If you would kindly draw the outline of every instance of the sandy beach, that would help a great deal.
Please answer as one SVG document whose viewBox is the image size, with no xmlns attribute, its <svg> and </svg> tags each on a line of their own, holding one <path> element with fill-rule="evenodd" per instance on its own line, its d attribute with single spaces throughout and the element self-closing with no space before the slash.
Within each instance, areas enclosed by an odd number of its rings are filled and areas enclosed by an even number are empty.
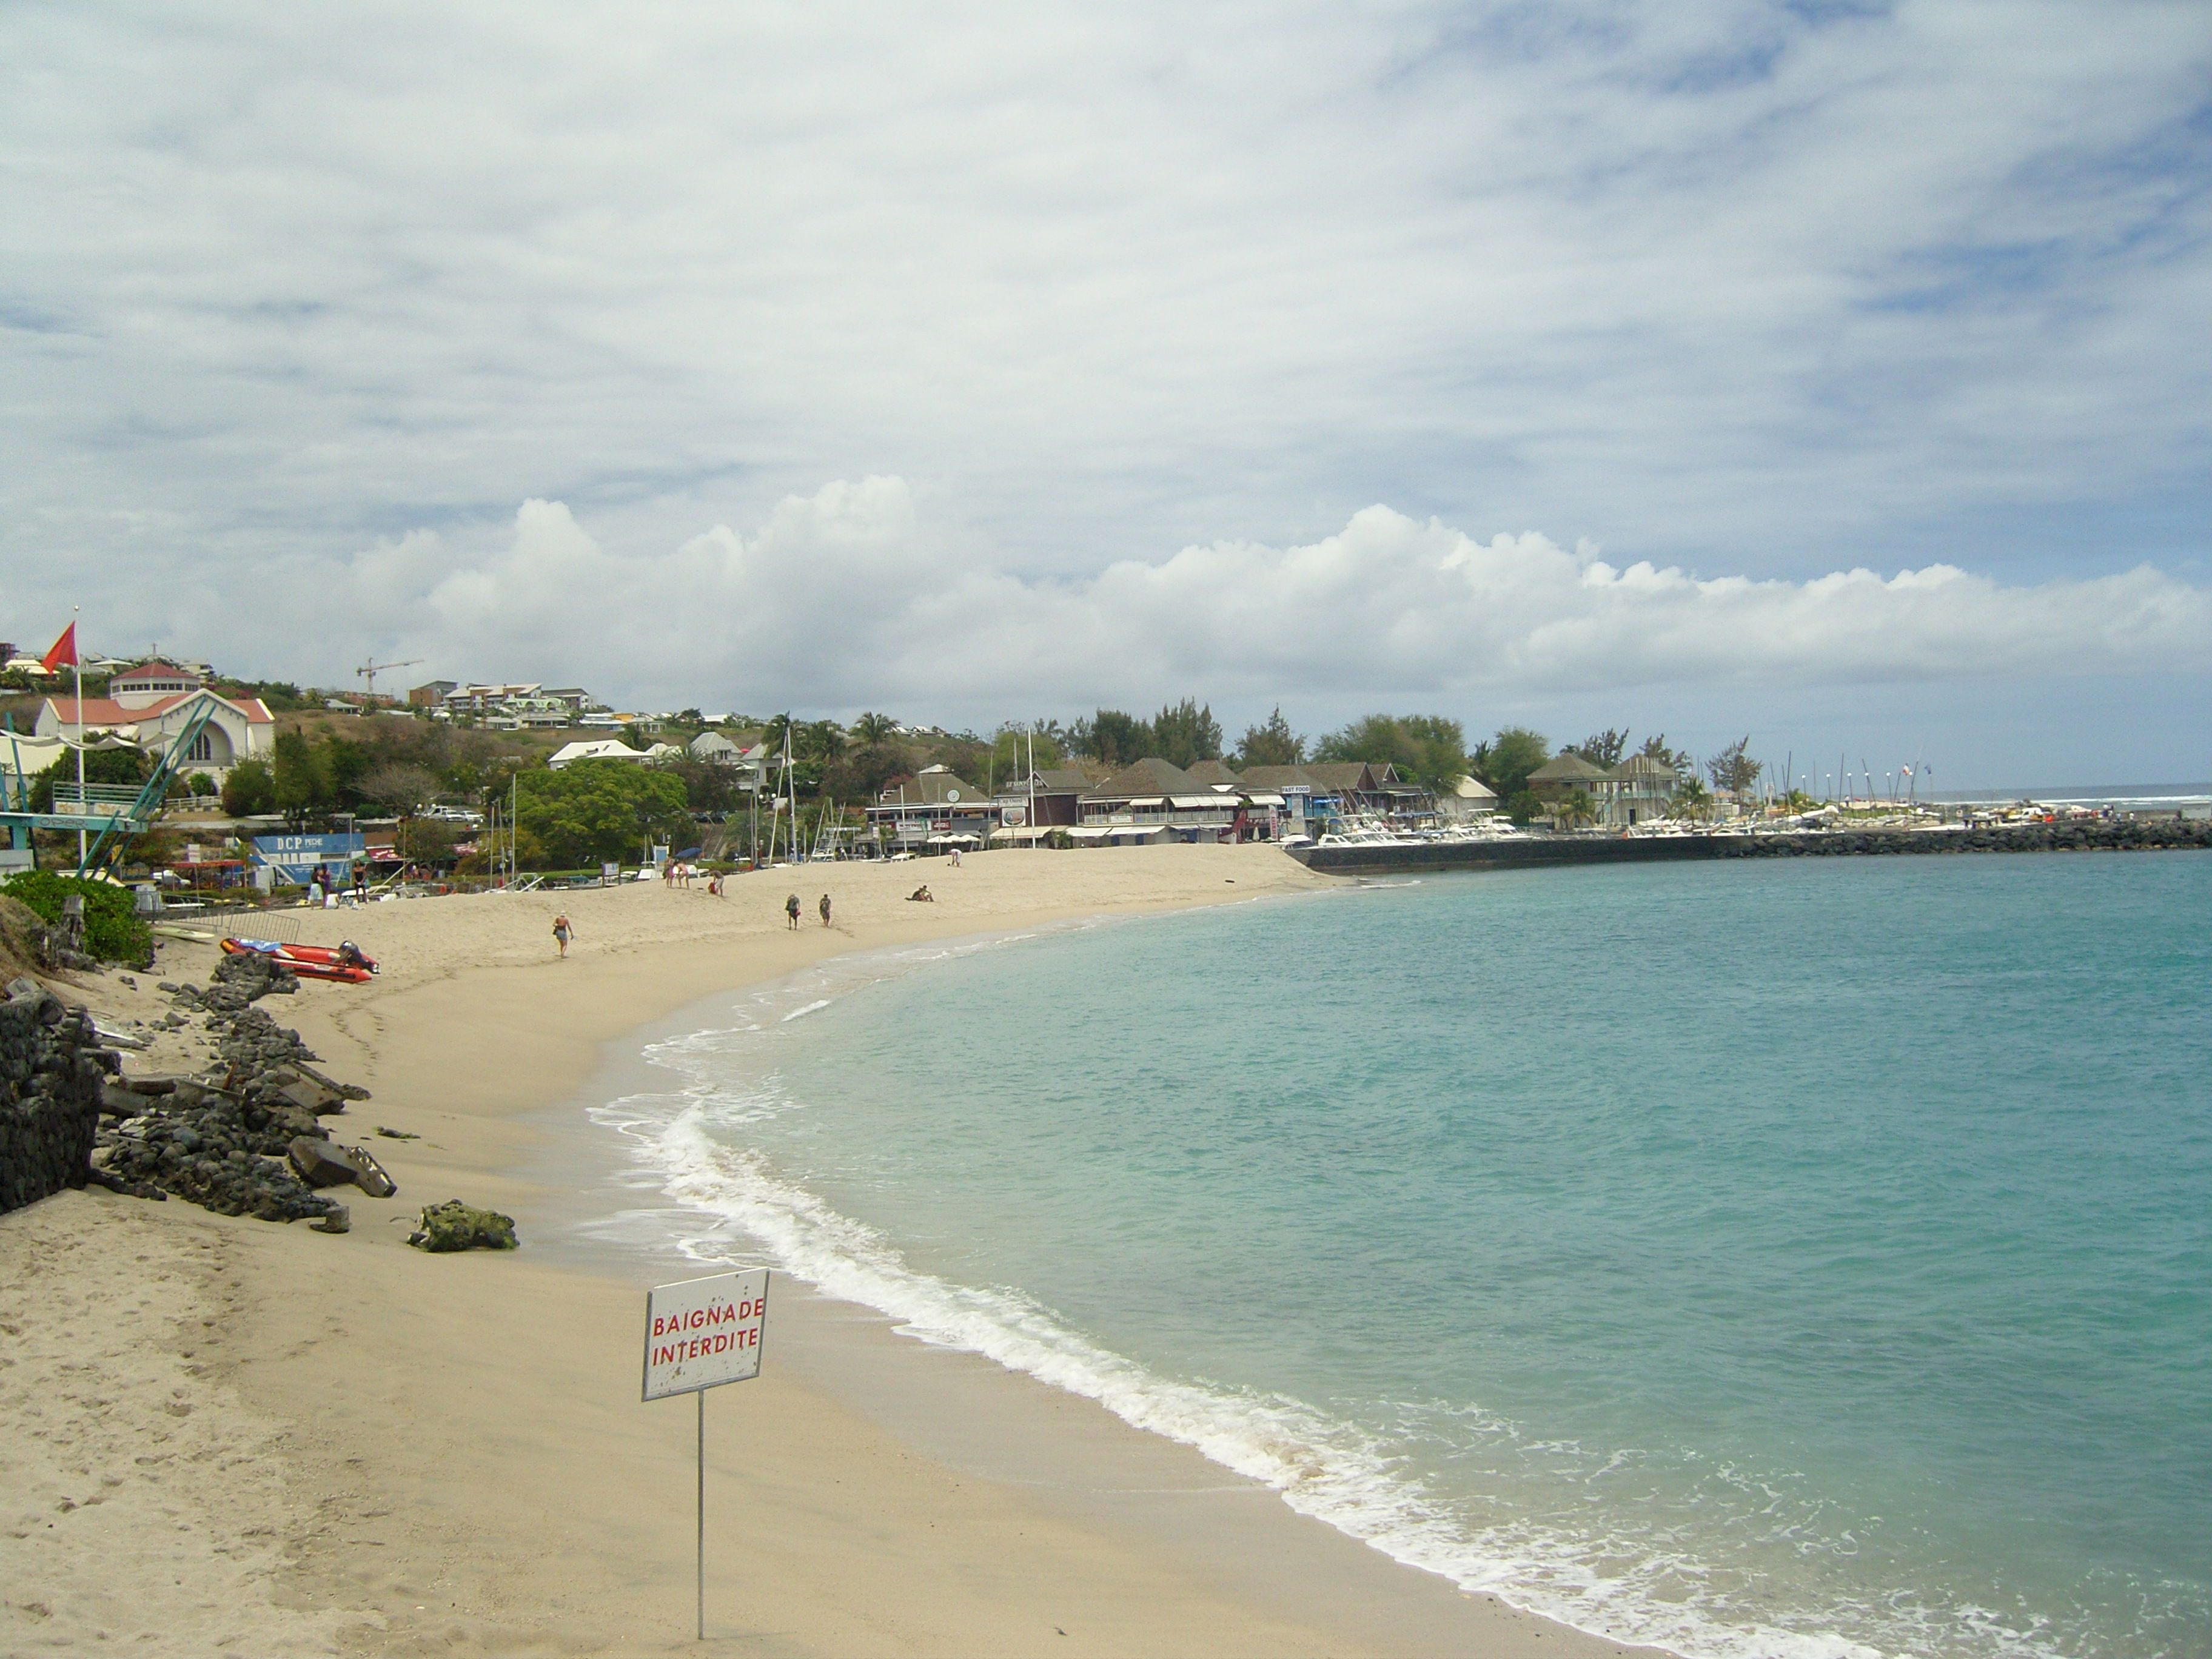
<svg viewBox="0 0 2212 1659">
<path fill-rule="evenodd" d="M 384 1201 L 349 1191 L 353 1230 L 338 1237 L 90 1191 L 62 1194 L 0 1220 L 0 1651 L 178 1654 L 646 1654 L 692 1650 L 693 1415 L 690 1402 L 637 1400 L 641 1278 L 587 1270 L 533 1245 L 532 1222 L 559 1202 L 533 1176 L 534 1115 L 581 1094 L 628 1035 L 713 993 L 767 981 L 831 955 L 1074 919 L 1310 890 L 1329 884 L 1268 848 L 1177 847 L 769 872 L 734 879 L 725 896 L 650 884 L 590 892 L 422 899 L 306 921 L 356 938 L 384 967 L 368 988 L 313 985 L 263 1006 L 307 1038 L 332 1074 L 374 1091 L 330 1124 L 339 1139 L 373 1145 L 400 1189 Z M 1623 1651 L 1395 1564 L 1291 1510 L 1274 1494 L 1045 1385 L 896 1337 L 878 1316 L 784 1284 L 762 1377 L 708 1400 L 708 1639 L 719 1650 L 772 1655 L 1573 1655 Z M 452 1196 L 508 1211 L 521 1221 L 521 1251 L 433 1257 L 404 1247 L 416 1207 Z M 161 1012 L 155 981 L 206 978 L 213 949 L 171 942 L 151 975 L 88 978 L 79 993 L 112 1026 Z M 205 1052 L 189 1030 L 127 1058 L 133 1072 L 196 1067 Z M 551 918 L 564 908 L 576 926 L 568 961 L 555 960 Z M 803 877 L 804 927 L 787 929 L 781 901 Z M 835 927 L 812 909 L 824 887 L 835 896 Z M 905 901 L 926 880 L 937 902 Z"/>
</svg>

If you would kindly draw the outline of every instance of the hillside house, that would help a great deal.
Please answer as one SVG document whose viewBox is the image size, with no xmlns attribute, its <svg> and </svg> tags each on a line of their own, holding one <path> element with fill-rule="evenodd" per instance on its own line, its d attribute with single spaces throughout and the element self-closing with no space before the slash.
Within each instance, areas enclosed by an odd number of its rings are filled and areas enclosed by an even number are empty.
<svg viewBox="0 0 2212 1659">
<path fill-rule="evenodd" d="M 182 759 L 182 763 L 220 779 L 240 760 L 267 757 L 274 750 L 275 717 L 258 697 L 225 697 L 196 682 L 185 692 L 157 689 L 183 678 L 183 672 L 169 667 L 167 673 L 148 674 L 125 683 L 120 696 L 96 698 L 48 697 L 43 701 L 33 730 L 42 738 L 111 736 L 150 752 L 164 752 L 205 708 L 210 717 Z"/>
</svg>

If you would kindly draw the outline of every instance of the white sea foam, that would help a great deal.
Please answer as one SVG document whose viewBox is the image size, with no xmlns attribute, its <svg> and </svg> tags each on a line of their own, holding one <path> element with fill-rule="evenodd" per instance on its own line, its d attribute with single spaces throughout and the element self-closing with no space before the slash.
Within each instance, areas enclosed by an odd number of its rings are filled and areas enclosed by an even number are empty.
<svg viewBox="0 0 2212 1659">
<path fill-rule="evenodd" d="M 745 1126 L 807 1107 L 787 1093 L 773 1066 L 777 1030 L 864 985 L 926 963 L 1009 942 L 997 938 L 831 963 L 750 997 L 728 1024 L 653 1044 L 647 1056 L 684 1079 L 678 1090 L 629 1096 L 593 1110 L 596 1120 L 621 1132 L 676 1207 L 626 1212 L 623 1227 L 656 1229 L 702 1263 L 768 1261 L 830 1294 L 883 1312 L 903 1335 L 977 1355 L 1103 1405 L 1127 1423 L 1193 1447 L 1221 1466 L 1275 1489 L 1290 1507 L 1455 1584 L 1613 1639 L 1659 1647 L 1698 1659 L 1880 1659 L 1883 1652 L 1948 1649 L 1964 1622 L 1976 1626 L 1987 1650 L 2057 1659 L 2035 1632 L 2008 1629 L 1996 1618 L 1954 1607 L 1941 1618 L 1904 1600 L 1857 1611 L 1891 1638 L 1881 1648 L 1825 1631 L 1784 1628 L 1720 1589 L 1688 1546 L 1573 1532 L 1520 1518 L 1480 1523 L 1413 1471 L 1401 1443 L 1296 1398 L 1160 1375 L 1093 1340 L 1015 1288 L 962 1285 L 912 1267 L 894 1242 L 781 1175 L 762 1153 L 742 1144 Z M 1633 1465 L 1638 1455 L 1531 1441 L 1521 1449 L 1572 1462 L 1593 1484 Z M 1408 1415 L 1443 1413 L 1488 1436 L 1512 1436 L 1513 1428 L 1464 1405 L 1406 1407 Z M 1714 1481 L 1747 1488 L 1756 1482 L 1723 1468 Z M 1771 1488 L 1742 1508 L 1779 1507 Z"/>
</svg>

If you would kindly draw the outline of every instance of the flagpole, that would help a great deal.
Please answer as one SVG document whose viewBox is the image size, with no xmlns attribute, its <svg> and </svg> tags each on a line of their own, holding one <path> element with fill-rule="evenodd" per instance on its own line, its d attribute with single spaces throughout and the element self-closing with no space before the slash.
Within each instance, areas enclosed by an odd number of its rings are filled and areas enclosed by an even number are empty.
<svg viewBox="0 0 2212 1659">
<path fill-rule="evenodd" d="M 84 723 L 82 704 L 81 650 L 77 643 L 75 631 L 81 606 L 72 605 L 71 653 L 76 696 L 76 711 L 77 718 L 76 771 L 78 788 L 77 810 L 81 819 L 80 837 L 80 857 L 77 872 L 81 878 L 84 873 L 88 853 L 88 831 L 82 823 L 86 809 L 84 747 Z"/>
</svg>

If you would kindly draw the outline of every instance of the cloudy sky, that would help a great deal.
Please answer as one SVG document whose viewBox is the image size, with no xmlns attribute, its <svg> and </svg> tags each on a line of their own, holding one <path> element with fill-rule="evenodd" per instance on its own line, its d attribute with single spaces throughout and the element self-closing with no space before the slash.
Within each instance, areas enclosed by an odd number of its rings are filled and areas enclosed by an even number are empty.
<svg viewBox="0 0 2212 1659">
<path fill-rule="evenodd" d="M 42 647 L 77 602 L 91 647 L 181 649 L 242 673 L 347 683 L 364 654 L 425 660 L 400 676 L 581 681 L 623 705 L 893 714 L 960 726 L 1200 695 L 1238 725 L 1278 702 L 1308 730 L 1378 707 L 1534 722 L 1560 741 L 1623 722 L 1708 749 L 1750 730 L 1757 750 L 1930 761 L 1940 783 L 2152 781 L 2212 775 L 2212 11 L 2199 0 L 1297 5 L 653 5 L 6 6 L 0 19 L 0 630 Z"/>
</svg>

